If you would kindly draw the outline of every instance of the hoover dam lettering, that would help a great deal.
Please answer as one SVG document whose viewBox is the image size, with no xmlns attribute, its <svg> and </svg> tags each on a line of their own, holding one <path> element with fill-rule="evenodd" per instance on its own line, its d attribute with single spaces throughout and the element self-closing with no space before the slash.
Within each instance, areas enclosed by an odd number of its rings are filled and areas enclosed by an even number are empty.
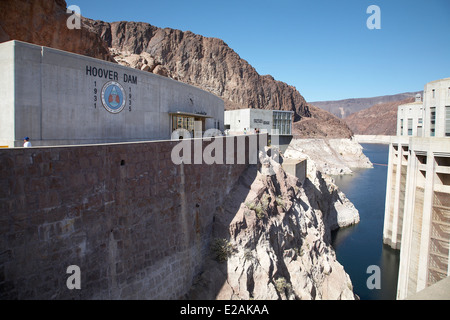
<svg viewBox="0 0 450 320">
<path fill-rule="evenodd" d="M 87 64 L 86 69 L 86 75 L 96 77 L 103 78 L 107 80 L 117 81 L 119 80 L 119 76 L 118 72 L 111 70 L 89 66 Z M 136 76 L 129 75 L 125 73 L 123 75 L 123 82 L 127 83 L 136 84 L 137 84 L 138 80 Z"/>
</svg>

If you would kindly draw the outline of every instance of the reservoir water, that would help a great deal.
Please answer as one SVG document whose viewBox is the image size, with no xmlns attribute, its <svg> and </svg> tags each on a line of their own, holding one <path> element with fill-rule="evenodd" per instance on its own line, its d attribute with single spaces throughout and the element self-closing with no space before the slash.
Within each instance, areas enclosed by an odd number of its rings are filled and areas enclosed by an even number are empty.
<svg viewBox="0 0 450 320">
<path fill-rule="evenodd" d="M 336 183 L 358 210 L 360 215 L 360 221 L 357 225 L 340 229 L 332 233 L 332 244 L 335 249 L 338 260 L 344 267 L 352 280 L 354 292 L 363 300 L 395 300 L 396 295 L 399 261 L 399 251 L 384 245 L 382 240 L 383 230 L 388 157 L 388 145 L 376 144 L 361 144 L 364 149 L 364 153 L 374 164 L 374 168 L 354 170 L 354 174 L 334 177 Z M 369 266 L 379 266 L 380 289 L 368 289 L 367 282 L 374 283 L 377 272 L 370 269 L 368 271 Z"/>
</svg>

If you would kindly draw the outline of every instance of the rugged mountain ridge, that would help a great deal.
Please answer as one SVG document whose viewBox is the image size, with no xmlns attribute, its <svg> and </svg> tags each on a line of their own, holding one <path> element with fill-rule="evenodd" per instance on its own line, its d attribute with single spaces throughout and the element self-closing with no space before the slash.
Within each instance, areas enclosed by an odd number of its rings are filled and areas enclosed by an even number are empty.
<svg viewBox="0 0 450 320">
<path fill-rule="evenodd" d="M 226 110 L 246 108 L 287 110 L 295 112 L 293 133 L 297 137 L 349 138 L 354 135 L 346 123 L 329 113 L 307 103 L 295 87 L 276 80 L 271 75 L 259 75 L 256 71 L 248 62 L 244 60 L 221 39 L 204 37 L 188 31 L 184 32 L 168 28 L 161 29 L 147 23 L 127 22 L 117 22 L 109 23 L 101 21 L 85 20 L 86 27 L 98 34 L 104 39 L 116 61 L 124 65 L 166 76 L 202 88 L 224 99 Z"/>
<path fill-rule="evenodd" d="M 66 12 L 67 5 L 64 0 L 35 0 L 31 1 L 21 0 L 2 0 L 0 3 L 0 42 L 12 40 L 17 40 L 58 49 L 92 57 L 112 62 L 115 62 L 109 51 L 104 41 L 96 34 L 84 28 L 78 29 L 69 29 L 67 26 L 67 20 L 72 14 Z"/>
<path fill-rule="evenodd" d="M 168 76 L 174 79 L 203 88 L 224 99 L 226 109 L 252 108 L 265 109 L 277 109 L 295 111 L 297 121 L 302 117 L 309 117 L 310 113 L 306 101 L 295 88 L 281 81 L 276 81 L 271 75 L 260 75 L 248 62 L 244 60 L 221 39 L 204 37 L 188 31 L 182 31 L 168 28 L 162 29 L 146 23 L 121 21 L 111 23 L 91 20 L 86 22 L 87 27 L 98 34 L 112 50 L 123 55 L 135 54 L 139 55 L 146 53 L 167 69 Z"/>
<path fill-rule="evenodd" d="M 413 97 L 417 94 L 423 94 L 422 90 L 417 92 L 411 92 L 401 93 L 393 95 L 388 95 L 375 97 L 365 98 L 356 98 L 340 100 L 332 101 L 323 101 L 309 102 L 313 105 L 327 111 L 340 118 L 345 118 L 354 113 L 371 107 L 379 104 L 399 101 Z"/>
</svg>

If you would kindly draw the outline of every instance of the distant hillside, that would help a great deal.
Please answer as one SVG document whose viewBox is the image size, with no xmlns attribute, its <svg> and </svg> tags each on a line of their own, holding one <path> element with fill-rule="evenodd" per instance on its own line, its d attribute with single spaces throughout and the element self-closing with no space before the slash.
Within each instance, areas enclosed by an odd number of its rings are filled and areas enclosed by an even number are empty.
<svg viewBox="0 0 450 320">
<path fill-rule="evenodd" d="M 368 108 L 378 104 L 399 101 L 409 98 L 414 97 L 418 93 L 423 94 L 423 91 L 416 92 L 411 92 L 403 93 L 392 95 L 381 96 L 368 98 L 358 98 L 341 100 L 333 101 L 322 101 L 312 102 L 308 103 L 311 104 L 329 112 L 340 118 L 344 118 L 349 116 L 351 114 Z"/>
<path fill-rule="evenodd" d="M 308 105 L 311 115 L 310 117 L 304 117 L 299 121 L 293 123 L 293 132 L 294 138 L 300 139 L 303 138 L 351 138 L 354 134 L 347 124 L 343 120 L 336 117 L 330 113 L 312 105 Z"/>
<path fill-rule="evenodd" d="M 343 120 L 355 134 L 362 135 L 396 135 L 397 115 L 398 106 L 403 104 L 410 103 L 416 100 L 412 97 L 398 101 L 375 104 L 375 105 L 371 107 L 352 114 L 347 117 Z"/>
</svg>

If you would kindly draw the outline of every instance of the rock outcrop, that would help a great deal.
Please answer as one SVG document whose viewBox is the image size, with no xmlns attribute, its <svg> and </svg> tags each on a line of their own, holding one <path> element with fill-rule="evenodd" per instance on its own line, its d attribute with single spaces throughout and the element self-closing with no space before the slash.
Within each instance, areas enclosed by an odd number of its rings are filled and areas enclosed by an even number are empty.
<svg viewBox="0 0 450 320">
<path fill-rule="evenodd" d="M 350 278 L 336 258 L 334 250 L 330 244 L 330 230 L 338 227 L 337 218 L 342 208 L 335 206 L 337 202 L 345 203 L 345 196 L 337 190 L 336 186 L 325 181 L 318 171 L 314 177 L 309 176 L 302 184 L 294 177 L 285 173 L 278 163 L 265 159 L 259 172 L 255 165 L 249 168 L 228 196 L 222 206 L 218 208 L 215 217 L 211 255 L 207 261 L 203 272 L 198 278 L 188 295 L 188 299 L 331 299 L 355 299 Z M 353 212 L 354 224 L 360 220 L 357 210 L 350 204 L 346 213 Z M 264 170 L 264 166 L 271 166 L 270 170 Z M 246 195 L 244 201 L 236 200 L 241 198 Z"/>
<path fill-rule="evenodd" d="M 109 51 L 105 43 L 96 33 L 92 32 L 86 28 L 74 29 L 67 28 L 67 20 L 71 17 L 72 13 L 66 13 L 67 7 L 66 1 L 62 0 L 35 0 L 31 1 L 23 0 L 2 0 L 0 3 L 0 42 L 4 42 L 10 40 L 17 40 L 58 49 L 109 61 L 115 62 Z"/>
<path fill-rule="evenodd" d="M 364 155 L 362 146 L 353 139 L 293 139 L 285 152 L 287 158 L 299 159 L 308 158 L 308 168 L 309 174 L 313 174 L 317 170 L 326 175 L 335 175 L 348 174 L 352 173 L 352 168 L 372 168 L 373 166 L 368 157 Z"/>
</svg>

